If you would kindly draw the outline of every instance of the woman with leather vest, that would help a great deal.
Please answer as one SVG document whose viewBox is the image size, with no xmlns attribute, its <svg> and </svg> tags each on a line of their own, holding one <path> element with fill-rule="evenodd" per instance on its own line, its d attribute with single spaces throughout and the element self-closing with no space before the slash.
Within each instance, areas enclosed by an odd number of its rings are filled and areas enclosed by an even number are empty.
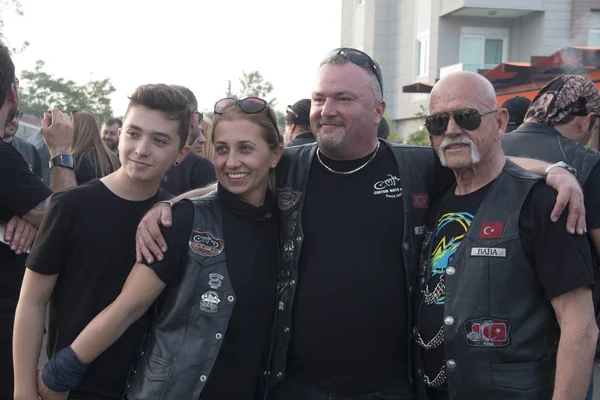
<svg viewBox="0 0 600 400">
<path fill-rule="evenodd" d="M 271 343 L 270 339 L 277 298 L 276 288 L 279 269 L 277 214 L 274 195 L 274 169 L 282 155 L 283 147 L 274 112 L 263 99 L 247 98 L 239 101 L 227 98 L 216 102 L 213 134 L 214 160 L 218 181 L 218 189 L 203 197 L 179 202 L 173 205 L 173 227 L 161 229 L 169 247 L 164 258 L 151 264 L 137 263 L 133 268 L 121 292 L 113 303 L 105 309 L 85 328 L 72 345 L 57 353 L 43 371 L 72 389 L 86 372 L 88 365 L 120 337 L 130 325 L 147 312 L 153 304 L 156 316 L 141 347 L 139 361 L 132 368 L 126 391 L 128 399 L 200 399 L 204 400 L 253 399 L 260 397 L 259 383 L 269 356 Z"/>
</svg>

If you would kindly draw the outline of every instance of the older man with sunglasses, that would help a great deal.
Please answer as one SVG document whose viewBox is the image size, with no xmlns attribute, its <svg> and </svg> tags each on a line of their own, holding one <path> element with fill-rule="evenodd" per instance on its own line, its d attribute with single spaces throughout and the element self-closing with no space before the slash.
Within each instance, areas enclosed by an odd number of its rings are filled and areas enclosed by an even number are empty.
<svg viewBox="0 0 600 400">
<path fill-rule="evenodd" d="M 414 338 L 416 343 L 417 372 L 425 384 L 420 390 L 422 398 L 437 399 L 584 399 L 589 384 L 597 332 L 594 319 L 591 288 L 593 284 L 589 247 L 585 236 L 572 236 L 563 229 L 564 214 L 556 225 L 548 218 L 557 194 L 533 175 L 507 160 L 502 151 L 501 140 L 508 121 L 507 110 L 499 109 L 492 84 L 480 75 L 468 72 L 458 72 L 445 77 L 434 86 L 430 100 L 430 115 L 426 121 L 433 145 L 442 163 L 454 171 L 457 183 L 432 208 L 423 246 Z"/>
<path fill-rule="evenodd" d="M 313 87 L 310 120 L 318 144 L 288 148 L 277 168 L 277 197 L 280 214 L 281 253 L 283 263 L 279 281 L 278 311 L 276 317 L 270 367 L 264 375 L 272 389 L 268 398 L 273 400 L 370 399 L 414 399 L 414 383 L 411 362 L 412 301 L 416 289 L 418 260 L 430 202 L 448 188 L 454 180 L 452 171 L 441 166 L 430 148 L 393 145 L 377 138 L 377 129 L 385 109 L 381 72 L 377 63 L 364 53 L 354 49 L 343 48 L 332 51 L 321 64 Z M 139 226 L 138 233 L 140 252 L 147 258 L 161 255 L 160 247 L 165 247 L 157 222 L 170 225 L 170 214 L 166 205 L 154 209 Z M 552 178 L 564 179 L 577 186 L 575 177 L 559 168 L 552 171 Z M 569 222 L 575 230 L 575 219 L 581 218 L 575 213 Z M 200 193 L 190 192 L 185 196 L 192 197 Z"/>
</svg>

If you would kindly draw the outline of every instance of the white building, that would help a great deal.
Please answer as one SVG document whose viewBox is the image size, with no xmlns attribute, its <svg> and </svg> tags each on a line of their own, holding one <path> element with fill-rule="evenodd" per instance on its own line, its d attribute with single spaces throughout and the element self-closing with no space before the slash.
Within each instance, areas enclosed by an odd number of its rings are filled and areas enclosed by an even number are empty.
<svg viewBox="0 0 600 400">
<path fill-rule="evenodd" d="M 392 132 L 399 131 L 404 136 L 418 129 L 423 121 L 415 115 L 427 106 L 428 94 L 403 93 L 402 88 L 416 82 L 434 82 L 449 71 L 490 69 L 502 62 L 530 62 L 531 56 L 548 56 L 562 48 L 570 45 L 591 46 L 600 46 L 600 0 L 356 0 L 343 0 L 341 46 L 358 48 L 373 56 L 381 65 L 384 81 L 384 96 L 387 102 L 387 116 L 393 121 Z"/>
</svg>

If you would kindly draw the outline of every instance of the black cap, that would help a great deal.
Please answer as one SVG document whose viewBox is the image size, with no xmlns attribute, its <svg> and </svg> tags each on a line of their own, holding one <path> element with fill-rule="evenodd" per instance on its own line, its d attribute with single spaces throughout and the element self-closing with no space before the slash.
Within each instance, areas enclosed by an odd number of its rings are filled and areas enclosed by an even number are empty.
<svg viewBox="0 0 600 400">
<path fill-rule="evenodd" d="M 291 125 L 292 124 L 303 126 L 309 126 L 310 124 L 309 113 L 310 115 L 311 99 L 302 99 L 290 106 L 289 104 L 286 110 L 287 115 L 286 122 Z"/>
<path fill-rule="evenodd" d="M 529 99 L 520 96 L 516 96 L 509 99 L 504 102 L 501 107 L 507 109 L 509 115 L 509 119 L 508 124 L 518 126 L 522 124 L 525 116 L 529 107 L 531 103 Z"/>
<path fill-rule="evenodd" d="M 377 137 L 379 138 L 386 139 L 390 136 L 390 131 L 389 126 L 385 118 L 382 118 L 378 126 Z"/>
</svg>

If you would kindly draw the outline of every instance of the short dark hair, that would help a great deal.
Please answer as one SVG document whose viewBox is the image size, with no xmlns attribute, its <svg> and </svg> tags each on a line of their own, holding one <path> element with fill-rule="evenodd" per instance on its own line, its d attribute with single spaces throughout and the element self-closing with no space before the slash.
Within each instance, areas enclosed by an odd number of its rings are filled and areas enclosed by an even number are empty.
<svg viewBox="0 0 600 400">
<path fill-rule="evenodd" d="M 0 42 L 0 107 L 4 102 L 11 87 L 15 81 L 15 67 L 10 55 L 10 51 L 5 45 Z"/>
<path fill-rule="evenodd" d="M 190 110 L 194 111 L 198 110 L 198 104 L 197 99 L 194 94 L 189 88 L 179 85 L 170 85 L 179 91 L 186 99 L 189 105 Z"/>
<path fill-rule="evenodd" d="M 178 135 L 180 139 L 180 148 L 186 144 L 188 134 L 190 125 L 191 115 L 189 108 L 188 101 L 180 92 L 170 85 L 164 84 L 149 84 L 139 86 L 129 98 L 130 101 L 125 116 L 132 106 L 142 106 L 153 110 L 162 111 L 165 115 L 167 119 L 179 122 Z"/>
<path fill-rule="evenodd" d="M 122 126 L 122 120 L 118 118 L 112 117 L 108 117 L 104 119 L 103 124 L 108 126 L 116 124 L 121 128 Z"/>
</svg>

